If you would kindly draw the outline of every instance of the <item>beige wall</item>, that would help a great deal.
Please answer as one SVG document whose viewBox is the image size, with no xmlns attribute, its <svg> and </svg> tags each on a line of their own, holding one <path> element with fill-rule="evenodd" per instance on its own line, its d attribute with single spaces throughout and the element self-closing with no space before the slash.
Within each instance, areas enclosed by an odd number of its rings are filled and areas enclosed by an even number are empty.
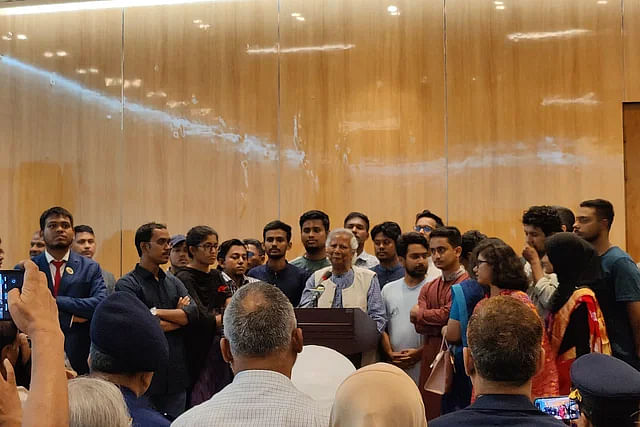
<svg viewBox="0 0 640 427">
<path fill-rule="evenodd" d="M 640 0 L 624 0 L 624 32 L 621 0 L 503 0 L 445 0 L 279 0 L 261 0 L 204 2 L 182 5 L 18 15 L 0 8 L 0 44 L 0 200 L 6 211 L 0 218 L 0 233 L 8 267 L 26 255 L 28 241 L 44 208 L 58 203 L 73 211 L 77 223 L 92 224 L 100 242 L 97 259 L 115 274 L 128 271 L 136 260 L 132 234 L 141 223 L 153 220 L 167 222 L 171 233 L 184 232 L 193 224 L 211 224 L 224 238 L 260 236 L 263 224 L 278 217 L 294 226 L 295 254 L 300 252 L 297 218 L 305 209 L 326 209 L 336 227 L 350 210 L 366 211 L 373 223 L 395 219 L 408 231 L 416 211 L 429 207 L 463 230 L 473 227 L 503 238 L 520 250 L 523 238 L 519 220 L 523 209 L 532 204 L 561 204 L 574 209 L 581 199 L 604 196 L 614 203 L 617 213 L 613 229 L 613 242 L 625 245 L 622 101 L 640 101 L 640 44 Z M 396 15 L 388 11 L 390 3 L 397 7 Z"/>
</svg>

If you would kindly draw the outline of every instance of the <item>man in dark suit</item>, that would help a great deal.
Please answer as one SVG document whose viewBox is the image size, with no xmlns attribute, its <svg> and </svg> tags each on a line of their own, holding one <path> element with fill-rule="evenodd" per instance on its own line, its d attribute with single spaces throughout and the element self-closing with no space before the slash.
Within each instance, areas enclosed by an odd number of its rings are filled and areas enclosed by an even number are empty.
<svg viewBox="0 0 640 427">
<path fill-rule="evenodd" d="M 60 325 L 65 337 L 65 352 L 74 370 L 81 374 L 89 373 L 87 361 L 90 345 L 89 326 L 95 308 L 106 296 L 106 289 L 99 264 L 70 250 L 74 237 L 73 218 L 70 212 L 61 207 L 54 207 L 45 211 L 40 218 L 41 233 L 45 242 L 45 251 L 32 259 L 46 275 L 49 288 L 56 300 L 58 308 Z"/>
</svg>

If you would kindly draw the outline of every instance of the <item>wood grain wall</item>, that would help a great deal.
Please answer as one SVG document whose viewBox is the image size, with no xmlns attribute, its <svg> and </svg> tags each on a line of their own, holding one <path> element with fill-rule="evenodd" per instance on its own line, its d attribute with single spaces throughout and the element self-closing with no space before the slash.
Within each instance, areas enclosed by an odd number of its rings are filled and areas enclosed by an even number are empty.
<svg viewBox="0 0 640 427">
<path fill-rule="evenodd" d="M 324 209 L 337 227 L 351 209 L 366 212 L 374 223 L 395 219 L 408 231 L 418 210 L 430 208 L 464 230 L 472 227 L 503 238 L 520 250 L 524 239 L 519 220 L 524 209 L 533 204 L 559 204 L 574 208 L 583 198 L 606 197 L 617 207 L 612 239 L 624 247 L 625 220 L 622 101 L 640 101 L 640 51 L 637 34 L 640 23 L 640 0 L 480 0 L 315 0 L 209 1 L 180 5 L 51 13 L 16 14 L 9 8 L 0 8 L 0 194 L 5 214 L 0 216 L 0 233 L 8 267 L 27 255 L 29 239 L 44 208 L 60 203 L 74 212 L 76 223 L 91 223 L 99 236 L 98 260 L 116 275 L 129 270 L 136 261 L 133 234 L 141 223 L 154 220 L 167 223 L 171 233 L 184 232 L 192 225 L 209 224 L 219 231 L 222 238 L 260 236 L 263 224 L 278 217 L 294 226 L 294 254 L 302 251 L 296 219 L 305 209 Z"/>
</svg>

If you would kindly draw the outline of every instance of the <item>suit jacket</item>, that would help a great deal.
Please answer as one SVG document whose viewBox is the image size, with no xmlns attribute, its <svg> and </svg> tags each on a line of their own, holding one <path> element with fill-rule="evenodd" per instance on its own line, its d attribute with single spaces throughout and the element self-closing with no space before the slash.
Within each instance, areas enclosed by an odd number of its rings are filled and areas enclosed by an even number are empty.
<svg viewBox="0 0 640 427">
<path fill-rule="evenodd" d="M 65 352 L 73 368 L 80 374 L 88 373 L 87 357 L 89 353 L 90 343 L 89 330 L 92 316 L 96 307 L 106 296 L 106 289 L 99 264 L 91 259 L 82 256 L 71 251 L 61 279 L 56 300 L 58 308 L 60 325 L 65 337 Z M 44 252 L 32 259 L 46 275 L 49 288 L 53 292 L 53 279 Z M 84 323 L 71 323 L 72 316 L 81 317 L 88 320 Z"/>
</svg>

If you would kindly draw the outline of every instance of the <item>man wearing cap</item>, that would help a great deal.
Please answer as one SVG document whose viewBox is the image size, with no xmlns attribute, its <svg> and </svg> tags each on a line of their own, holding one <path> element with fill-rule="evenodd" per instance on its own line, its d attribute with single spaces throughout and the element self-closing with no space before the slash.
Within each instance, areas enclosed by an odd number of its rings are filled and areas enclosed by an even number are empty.
<svg viewBox="0 0 640 427">
<path fill-rule="evenodd" d="M 151 383 L 155 371 L 168 364 L 169 350 L 167 341 L 157 319 L 139 299 L 127 292 L 117 292 L 104 300 L 96 309 L 91 324 L 90 370 L 92 375 L 98 376 L 119 386 L 128 407 L 134 426 L 169 426 L 170 422 L 151 407 L 150 403 L 144 395 Z M 133 323 L 130 319 L 137 319 Z"/>
<path fill-rule="evenodd" d="M 133 270 L 122 277 L 116 284 L 116 292 L 123 291 L 128 292 L 138 297 L 157 318 L 165 334 L 169 347 L 169 364 L 157 370 L 147 393 L 155 407 L 174 418 L 178 416 L 186 409 L 186 390 L 192 380 L 189 375 L 185 342 L 185 327 L 195 324 L 199 318 L 197 307 L 190 297 L 183 283 L 174 276 L 168 276 L 159 266 L 168 262 L 170 250 L 170 236 L 164 224 L 148 223 L 139 227 L 135 235 L 136 248 L 140 257 L 140 261 Z"/>
<path fill-rule="evenodd" d="M 171 249 L 169 258 L 170 264 L 167 274 L 175 275 L 178 269 L 188 266 L 189 260 L 188 251 L 186 241 L 186 236 L 182 234 L 178 234 L 171 237 L 170 244 Z"/>
<path fill-rule="evenodd" d="M 591 353 L 580 357 L 572 364 L 570 374 L 574 389 L 569 397 L 578 401 L 581 414 L 579 425 L 583 427 L 600 427 L 605 426 L 628 427 L 637 425 L 640 401 L 640 373 L 630 365 L 614 357 L 598 353 Z"/>
</svg>

